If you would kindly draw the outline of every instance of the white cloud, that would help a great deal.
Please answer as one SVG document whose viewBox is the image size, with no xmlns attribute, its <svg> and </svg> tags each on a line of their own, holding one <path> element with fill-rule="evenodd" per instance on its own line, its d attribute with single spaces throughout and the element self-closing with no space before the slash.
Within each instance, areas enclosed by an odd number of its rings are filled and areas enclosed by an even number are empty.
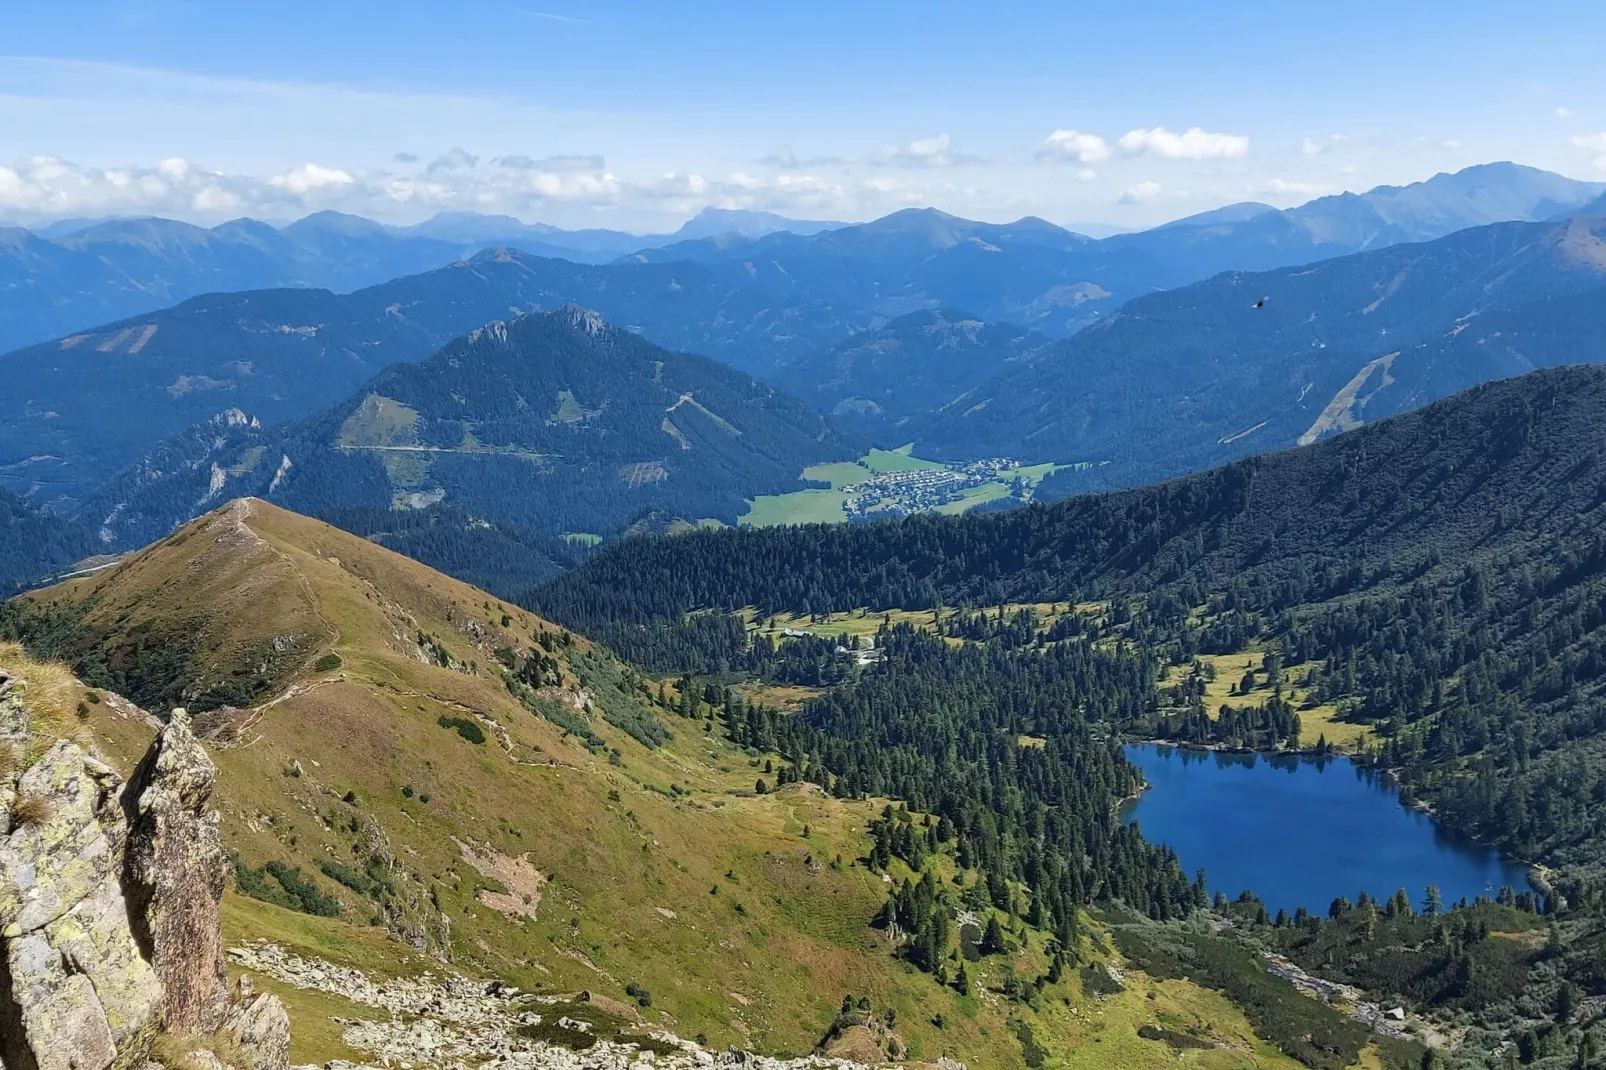
<svg viewBox="0 0 1606 1070">
<path fill-rule="evenodd" d="M 792 170 L 845 165 L 856 161 L 848 157 L 836 156 L 821 156 L 805 158 L 798 158 L 789 146 L 782 146 L 773 152 L 757 159 L 754 163 L 783 170 Z"/>
<path fill-rule="evenodd" d="M 1572 145 L 1588 152 L 1596 154 L 1593 163 L 1597 170 L 1606 171 L 1606 132 L 1594 134 L 1574 136 L 1571 140 Z"/>
<path fill-rule="evenodd" d="M 1138 204 L 1152 199 L 1160 194 L 1162 188 L 1159 183 L 1152 181 L 1143 181 L 1125 189 L 1118 199 L 1118 203 L 1124 205 Z"/>
<path fill-rule="evenodd" d="M 1180 134 L 1161 127 L 1150 129 L 1134 129 L 1122 136 L 1118 143 L 1121 150 L 1128 155 L 1152 155 L 1168 159 L 1185 159 L 1190 160 L 1243 158 L 1248 152 L 1249 140 L 1247 136 L 1208 132 L 1196 126 Z"/>
<path fill-rule="evenodd" d="M 600 155 L 559 155 L 546 156 L 538 159 L 525 155 L 509 155 L 496 158 L 493 162 L 496 166 L 509 169 L 530 171 L 534 170 L 555 172 L 600 171 L 606 167 L 604 157 Z"/>
<path fill-rule="evenodd" d="M 870 159 L 875 163 L 913 169 L 938 169 L 983 163 L 982 157 L 955 151 L 948 133 L 941 133 L 933 137 L 914 140 L 899 146 L 888 146 Z"/>
<path fill-rule="evenodd" d="M 1555 110 L 1556 117 L 1564 119 L 1571 117 L 1574 114 L 1570 108 L 1563 106 L 1558 106 Z"/>
<path fill-rule="evenodd" d="M 282 220 L 329 208 L 385 219 L 414 219 L 443 210 L 463 210 L 541 218 L 602 210 L 644 213 L 652 218 L 692 214 L 706 205 L 861 218 L 913 203 L 929 203 L 937 193 L 955 197 L 978 196 L 977 190 L 922 185 L 884 176 L 849 187 L 813 172 L 770 174 L 737 171 L 720 178 L 695 171 L 671 171 L 647 180 L 628 180 L 602 168 L 601 156 L 558 156 L 540 160 L 502 157 L 469 165 L 470 153 L 463 153 L 458 166 L 416 169 L 410 173 L 338 168 L 313 161 L 265 179 L 210 171 L 184 158 L 168 158 L 153 165 L 97 170 L 52 157 L 31 157 L 0 168 L 0 218 L 35 220 L 78 215 L 160 215 L 211 223 L 243 215 Z"/>
<path fill-rule="evenodd" d="M 882 194 L 904 195 L 914 188 L 898 179 L 886 176 L 878 176 L 864 180 L 862 186 L 866 189 Z"/>
<path fill-rule="evenodd" d="M 1083 168 L 1076 173 L 1076 179 L 1081 182 L 1090 182 L 1099 179 L 1099 173 L 1091 168 Z"/>
<path fill-rule="evenodd" d="M 1464 143 L 1457 139 L 1447 139 L 1440 142 L 1440 147 L 1447 151 L 1455 151 L 1464 148 Z"/>
<path fill-rule="evenodd" d="M 1259 192 L 1288 195 L 1308 195 L 1313 196 L 1333 192 L 1334 187 L 1323 183 L 1305 182 L 1274 177 L 1260 187 L 1249 187 L 1251 193 Z"/>
<path fill-rule="evenodd" d="M 1110 158 L 1110 150 L 1104 139 L 1098 135 L 1062 128 L 1054 131 L 1045 139 L 1036 154 L 1039 159 L 1051 159 L 1089 164 L 1102 162 Z"/>
<path fill-rule="evenodd" d="M 168 157 L 153 165 L 102 169 L 88 168 L 54 157 L 34 155 L 0 168 L 0 211 L 26 218 L 45 218 L 64 215 L 155 214 L 183 217 L 222 217 L 253 210 L 262 214 L 282 214 L 328 206 L 328 200 L 354 181 L 348 172 L 311 163 L 265 181 L 206 170 L 181 157 Z"/>
<path fill-rule="evenodd" d="M 1330 134 L 1326 138 L 1318 139 L 1308 137 L 1304 138 L 1302 144 L 1302 154 L 1308 156 L 1321 155 L 1334 149 L 1348 141 L 1347 136 L 1340 134 Z"/>
<path fill-rule="evenodd" d="M 653 181 L 643 185 L 642 191 L 649 196 L 674 197 L 697 197 L 706 196 L 709 191 L 709 182 L 700 174 L 680 172 L 668 172 Z"/>
<path fill-rule="evenodd" d="M 757 159 L 755 162 L 762 165 L 785 169 L 797 168 L 804 165 L 789 146 L 781 146 L 773 152 Z"/>
<path fill-rule="evenodd" d="M 324 167 L 310 162 L 281 175 L 268 179 L 268 184 L 299 195 L 331 187 L 350 186 L 355 180 L 351 174 L 341 169 Z"/>
<path fill-rule="evenodd" d="M 432 173 L 443 171 L 454 171 L 471 169 L 479 164 L 479 157 L 461 148 L 454 147 L 431 162 L 426 170 Z"/>
<path fill-rule="evenodd" d="M 598 204 L 617 200 L 625 189 L 624 184 L 611 173 L 563 174 L 542 171 L 529 175 L 525 190 L 540 200 L 547 201 L 575 200 Z"/>
<path fill-rule="evenodd" d="M 913 170 L 937 170 L 989 163 L 985 157 L 957 150 L 949 133 L 940 133 L 932 137 L 913 140 L 902 144 L 890 144 L 868 154 L 843 156 L 839 155 L 799 157 L 790 146 L 783 146 L 755 160 L 755 164 L 784 171 L 862 165 L 889 167 Z"/>
<path fill-rule="evenodd" d="M 153 165 L 94 170 L 52 157 L 30 157 L 0 169 L 0 212 L 23 218 L 46 218 L 65 215 L 150 214 L 213 221 L 246 213 L 270 219 L 292 217 L 326 207 L 384 217 L 393 216 L 401 205 L 427 211 L 454 209 L 493 212 L 527 212 L 553 203 L 600 207 L 614 205 L 632 193 L 649 198 L 658 193 L 658 182 L 634 188 L 600 167 L 586 169 L 584 164 L 601 163 L 600 157 L 558 157 L 515 168 L 480 166 L 469 153 L 449 154 L 454 165 L 428 168 L 416 175 L 344 169 L 311 162 L 265 179 L 209 171 L 182 158 L 167 158 Z"/>
</svg>

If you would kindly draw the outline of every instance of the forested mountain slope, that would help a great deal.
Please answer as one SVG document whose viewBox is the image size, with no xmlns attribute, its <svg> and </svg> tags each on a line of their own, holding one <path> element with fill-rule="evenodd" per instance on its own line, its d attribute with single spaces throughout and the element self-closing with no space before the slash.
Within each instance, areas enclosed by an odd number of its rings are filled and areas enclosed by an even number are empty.
<svg viewBox="0 0 1606 1070">
<path fill-rule="evenodd" d="M 424 507 L 442 501 L 477 516 L 553 535 L 566 532 L 610 533 L 646 509 L 662 508 L 693 520 L 711 516 L 733 524 L 750 497 L 799 488 L 798 472 L 810 464 L 856 457 L 863 447 L 798 402 L 712 360 L 661 349 L 574 307 L 492 324 L 454 341 L 426 361 L 391 366 L 339 404 L 296 423 L 267 430 L 240 416 L 202 425 L 168 442 L 90 499 L 82 513 L 110 545 L 131 546 L 161 536 L 213 503 L 238 494 L 258 495 L 309 513 L 346 508 Z"/>
<path fill-rule="evenodd" d="M 1011 365 L 1035 360 L 1052 346 L 1047 337 L 1008 323 L 986 323 L 960 310 L 942 309 L 909 313 L 793 363 L 770 376 L 775 385 L 878 441 L 879 445 L 894 449 L 908 440 L 898 438 L 909 420 L 943 407 Z"/>
<path fill-rule="evenodd" d="M 1131 591 L 1182 580 L 1213 586 L 1264 576 L 1269 584 L 1318 562 L 1460 555 L 1532 538 L 1535 531 L 1571 521 L 1551 508 L 1514 511 L 1519 502 L 1551 495 L 1592 508 L 1595 484 L 1586 479 L 1600 445 L 1590 423 L 1606 413 L 1606 368 L 1572 366 L 1496 382 L 1316 444 L 1253 458 L 1150 487 L 1037 504 L 1001 513 L 919 517 L 867 525 L 705 531 L 675 539 L 634 539 L 606 548 L 580 569 L 539 591 L 539 603 L 560 614 L 582 613 L 593 598 L 607 620 L 642 620 L 718 606 L 828 611 L 867 606 L 883 608 L 1073 599 L 1113 590 Z M 1503 508 L 1510 522 L 1496 523 Z"/>
<path fill-rule="evenodd" d="M 48 576 L 64 566 L 96 553 L 97 545 L 89 532 L 73 522 L 63 520 L 0 487 L 0 597 L 7 595 L 22 585 Z"/>
<path fill-rule="evenodd" d="M 1139 298 L 1030 365 L 1009 370 L 917 428 L 920 450 L 951 457 L 1005 454 L 1088 466 L 1053 478 L 1045 494 L 1135 485 L 1330 434 L 1475 384 L 1489 374 L 1515 374 L 1531 367 L 1591 360 L 1603 354 L 1533 344 L 1522 362 L 1471 361 L 1464 369 L 1439 357 L 1445 342 L 1465 334 L 1461 347 L 1488 336 L 1488 316 L 1538 301 L 1597 291 L 1606 285 L 1606 217 L 1580 217 L 1556 223 L 1509 223 L 1463 231 L 1432 243 L 1404 245 L 1266 274 L 1229 273 L 1179 290 Z M 1500 321 L 1506 334 L 1532 329 L 1540 339 L 1551 329 L 1541 308 L 1522 329 L 1515 314 Z"/>
<path fill-rule="evenodd" d="M 1288 663 L 1317 661 L 1351 716 L 1373 725 L 1384 742 L 1380 760 L 1399 769 L 1407 789 L 1433 799 L 1453 825 L 1528 856 L 1593 865 L 1606 863 L 1599 785 L 1606 781 L 1606 549 L 1606 472 L 1602 472 L 1599 429 L 1606 418 L 1606 369 L 1590 366 L 1548 370 L 1489 384 L 1333 439 L 1135 491 L 1079 498 L 992 515 L 929 517 L 859 527 L 703 532 L 673 540 L 626 540 L 532 595 L 531 605 L 619 644 L 666 642 L 697 609 L 829 610 L 1133 598 L 1134 636 L 1163 658 L 1237 649 L 1252 640 L 1284 649 Z M 711 634 L 711 619 L 693 618 L 691 634 Z"/>
<path fill-rule="evenodd" d="M 958 459 L 1002 454 L 1093 466 L 1059 481 L 1059 493 L 1139 483 L 1296 441 L 1297 437 L 1407 407 L 1477 379 L 1418 382 L 1413 359 L 1393 351 L 1481 324 L 1466 317 L 1601 284 L 1599 228 L 1579 219 L 1550 226 L 1508 224 L 1271 275 L 1230 275 L 1158 295 L 1155 287 L 1185 285 L 1216 269 L 1189 251 L 1207 230 L 1264 222 L 1265 211 L 1176 224 L 1149 233 L 1179 261 L 1166 267 L 1157 251 L 1092 241 L 1036 219 L 995 226 L 914 209 L 866 224 L 815 233 L 689 242 L 602 266 L 499 248 L 456 260 L 503 224 L 446 219 L 408 236 L 448 266 L 341 295 L 311 289 L 205 295 L 159 311 L 103 322 L 128 310 L 114 301 L 73 322 L 74 334 L 0 356 L 0 365 L 19 402 L 0 430 L 0 486 L 68 508 L 164 438 L 233 407 L 267 424 L 301 418 L 341 398 L 382 367 L 422 357 L 486 321 L 578 303 L 666 348 L 698 352 L 809 395 L 819 407 L 878 405 L 930 451 Z M 6 308 L 49 306 L 17 295 L 64 285 L 107 296 L 177 256 L 209 287 L 317 282 L 317 273 L 252 274 L 242 266 L 294 254 L 349 267 L 325 284 L 343 286 L 426 264 L 387 260 L 375 250 L 403 239 L 370 221 L 325 214 L 280 230 L 247 221 L 207 230 L 161 220 L 114 221 L 49 242 L 23 231 L 6 231 L 0 268 Z M 1000 366 L 1038 343 L 1004 338 L 1011 328 L 988 326 L 1004 348 L 966 361 L 970 345 L 926 347 L 897 316 L 949 308 L 1062 336 L 1118 309 L 1119 313 L 1067 342 L 1036 371 Z M 890 331 L 935 372 L 911 379 L 887 359 Z M 1271 263 L 1302 262 L 1351 250 L 1340 245 L 1283 250 Z M 1487 198 L 1496 214 L 1542 203 L 1508 190 Z M 141 310 L 194 289 L 177 283 L 159 291 L 136 289 Z M 1453 219 L 1467 208 L 1447 193 L 1428 200 Z M 1256 266 L 1262 261 L 1234 253 L 1219 266 Z M 96 245 L 93 278 L 77 260 Z M 467 245 L 447 245 L 425 233 L 458 235 Z"/>
<path fill-rule="evenodd" d="M 733 353 L 811 353 L 868 322 L 815 305 L 777 302 L 773 296 L 715 276 L 695 265 L 592 267 L 499 249 L 444 268 L 341 296 L 318 290 L 280 290 L 207 295 L 171 308 L 0 356 L 14 414 L 0 424 L 0 485 L 69 507 L 161 441 L 228 408 L 241 410 L 265 425 L 304 417 L 343 398 L 374 373 L 397 362 L 419 360 L 455 337 L 491 321 L 580 301 L 668 348 L 704 352 L 740 365 Z"/>
</svg>

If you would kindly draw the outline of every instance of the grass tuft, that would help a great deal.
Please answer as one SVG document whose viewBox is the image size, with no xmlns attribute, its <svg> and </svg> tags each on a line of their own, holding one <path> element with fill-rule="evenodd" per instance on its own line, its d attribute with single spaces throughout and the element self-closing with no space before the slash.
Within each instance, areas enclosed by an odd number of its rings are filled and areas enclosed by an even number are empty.
<svg viewBox="0 0 1606 1070">
<path fill-rule="evenodd" d="M 47 798 L 41 796 L 22 794 L 17 797 L 12 806 L 11 813 L 14 826 L 40 826 L 49 821 L 53 814 L 53 806 Z"/>
</svg>

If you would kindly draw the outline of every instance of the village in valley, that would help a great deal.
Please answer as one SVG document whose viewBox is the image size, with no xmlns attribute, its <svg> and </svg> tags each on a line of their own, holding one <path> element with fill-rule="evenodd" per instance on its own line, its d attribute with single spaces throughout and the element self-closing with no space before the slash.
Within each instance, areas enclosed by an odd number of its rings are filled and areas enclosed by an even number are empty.
<svg viewBox="0 0 1606 1070">
<path fill-rule="evenodd" d="M 1031 490 L 1028 480 L 1018 474 L 1021 464 L 1014 459 L 998 457 L 947 466 L 885 472 L 843 488 L 846 496 L 842 507 L 850 520 L 875 519 L 904 516 L 964 500 L 967 491 L 995 482 L 1007 483 L 1015 497 L 1029 498 Z"/>
</svg>

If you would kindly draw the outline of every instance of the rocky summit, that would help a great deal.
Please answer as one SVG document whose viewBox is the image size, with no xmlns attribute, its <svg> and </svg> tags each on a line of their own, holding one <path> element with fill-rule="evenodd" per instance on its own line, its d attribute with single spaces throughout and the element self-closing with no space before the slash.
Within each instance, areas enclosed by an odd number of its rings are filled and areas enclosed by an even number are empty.
<svg viewBox="0 0 1606 1070">
<path fill-rule="evenodd" d="M 129 783 L 79 741 L 52 737 L 51 725 L 33 718 L 17 685 L 0 669 L 0 701 L 7 740 L 0 760 L 0 925 L 0 1060 L 7 1070 L 118 1070 L 147 1061 L 160 1034 L 183 1037 L 228 1053 L 233 1070 L 279 1070 L 288 1065 L 289 1021 L 283 1006 L 270 994 L 234 1003 L 227 992 L 218 914 L 225 873 L 217 813 L 207 808 L 215 770 L 181 710 L 175 710 Z"/>
</svg>

